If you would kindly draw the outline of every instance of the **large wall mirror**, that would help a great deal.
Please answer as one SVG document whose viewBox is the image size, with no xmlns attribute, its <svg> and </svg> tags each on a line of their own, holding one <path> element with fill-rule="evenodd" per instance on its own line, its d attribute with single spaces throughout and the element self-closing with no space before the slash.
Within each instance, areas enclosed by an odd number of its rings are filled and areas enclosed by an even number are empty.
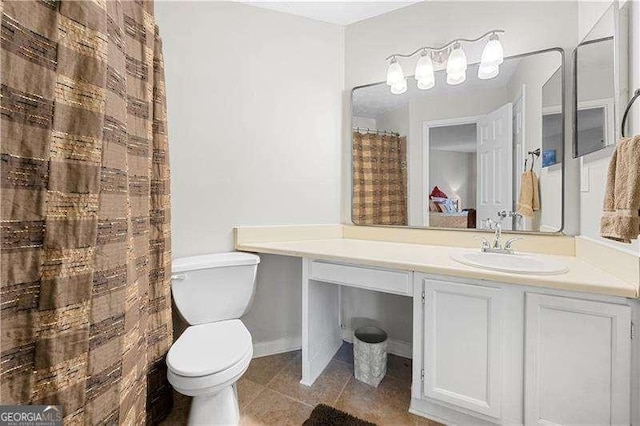
<svg viewBox="0 0 640 426">
<path fill-rule="evenodd" d="M 563 224 L 563 188 L 564 94 L 563 52 L 560 48 L 505 58 L 498 75 L 490 80 L 478 79 L 478 65 L 469 65 L 465 82 L 457 85 L 447 85 L 445 70 L 436 70 L 434 88 L 420 91 L 410 76 L 407 92 L 393 95 L 385 83 L 354 88 L 352 95 L 352 181 L 353 185 L 352 222 L 359 225 L 387 225 L 460 229 L 487 229 L 490 220 L 500 219 L 505 230 L 533 232 L 560 232 Z"/>
</svg>

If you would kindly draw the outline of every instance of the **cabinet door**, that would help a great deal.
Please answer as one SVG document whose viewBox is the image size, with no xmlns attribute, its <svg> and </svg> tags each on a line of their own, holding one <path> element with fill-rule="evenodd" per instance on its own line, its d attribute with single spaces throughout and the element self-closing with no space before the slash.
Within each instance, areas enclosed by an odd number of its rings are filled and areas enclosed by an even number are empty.
<svg viewBox="0 0 640 426">
<path fill-rule="evenodd" d="M 500 295 L 500 289 L 480 286 L 425 280 L 424 353 L 424 396 L 493 417 L 499 418 L 501 413 L 502 361 L 502 333 Z"/>
<path fill-rule="evenodd" d="M 526 299 L 525 359 L 525 420 L 527 425 L 542 424 L 585 425 L 630 424 L 630 306 L 528 293 Z"/>
</svg>

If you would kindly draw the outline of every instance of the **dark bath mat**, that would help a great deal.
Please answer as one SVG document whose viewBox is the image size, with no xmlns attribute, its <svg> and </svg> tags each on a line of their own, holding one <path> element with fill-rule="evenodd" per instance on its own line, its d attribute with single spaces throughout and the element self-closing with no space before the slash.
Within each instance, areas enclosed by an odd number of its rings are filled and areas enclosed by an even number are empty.
<svg viewBox="0 0 640 426">
<path fill-rule="evenodd" d="M 337 409 L 324 404 L 318 404 L 313 410 L 310 416 L 303 424 L 303 426 L 376 426 L 375 424 L 363 420 Z"/>
</svg>

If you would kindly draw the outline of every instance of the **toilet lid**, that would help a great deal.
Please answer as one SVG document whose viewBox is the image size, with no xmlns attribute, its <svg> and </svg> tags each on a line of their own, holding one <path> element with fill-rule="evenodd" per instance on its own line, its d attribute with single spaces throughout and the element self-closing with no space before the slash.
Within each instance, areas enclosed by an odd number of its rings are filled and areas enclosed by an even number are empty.
<svg viewBox="0 0 640 426">
<path fill-rule="evenodd" d="M 242 322 L 236 319 L 192 326 L 188 327 L 171 347 L 167 356 L 167 365 L 175 374 L 191 377 L 210 375 L 227 369 L 242 360 L 251 349 L 252 343 L 251 335 Z"/>
</svg>

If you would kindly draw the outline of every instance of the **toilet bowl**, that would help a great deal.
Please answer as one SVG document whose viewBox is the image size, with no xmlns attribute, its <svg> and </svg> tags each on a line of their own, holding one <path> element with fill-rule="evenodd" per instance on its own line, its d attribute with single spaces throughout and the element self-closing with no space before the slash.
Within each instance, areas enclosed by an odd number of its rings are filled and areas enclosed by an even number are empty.
<svg viewBox="0 0 640 426">
<path fill-rule="evenodd" d="M 179 312 L 190 325 L 174 343 L 167 354 L 168 380 L 177 392 L 193 397 L 188 425 L 233 425 L 239 422 L 239 409 L 236 387 L 237 380 L 246 372 L 253 355 L 252 337 L 239 318 L 248 308 L 253 296 L 257 266 L 259 262 L 258 256 L 242 253 L 225 253 L 179 259 L 173 261 L 172 292 Z"/>
<path fill-rule="evenodd" d="M 177 392 L 189 396 L 194 397 L 189 417 L 189 424 L 237 424 L 239 417 L 238 403 L 234 387 L 237 381 L 247 369 L 253 355 L 252 342 L 249 332 L 240 320 L 229 320 L 208 324 L 198 325 L 189 327 L 172 346 L 167 357 L 168 373 L 168 380 Z"/>
</svg>

